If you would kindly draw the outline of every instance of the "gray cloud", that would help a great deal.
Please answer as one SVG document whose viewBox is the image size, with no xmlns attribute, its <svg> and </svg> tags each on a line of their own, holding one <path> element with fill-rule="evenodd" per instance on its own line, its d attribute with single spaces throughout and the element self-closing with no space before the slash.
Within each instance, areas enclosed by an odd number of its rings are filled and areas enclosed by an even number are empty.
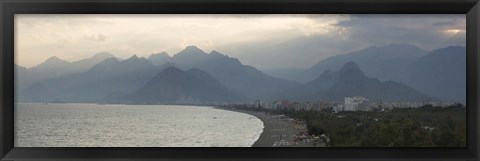
<svg viewBox="0 0 480 161">
<path fill-rule="evenodd" d="M 244 52 L 240 57 L 247 63 L 265 70 L 270 70 L 278 68 L 309 68 L 323 59 L 333 56 L 348 53 L 356 50 L 360 50 L 374 45 L 378 46 L 403 43 L 415 45 L 427 50 L 432 50 L 452 45 L 465 46 L 465 15 L 350 15 L 350 19 L 346 19 L 334 24 L 335 28 L 329 34 L 314 34 L 307 36 L 294 37 L 284 41 L 268 42 L 263 42 L 255 44 L 246 44 L 242 46 L 232 46 L 232 48 L 239 48 L 237 53 Z M 315 21 L 322 21 L 318 15 L 305 15 Z M 446 30 L 455 30 L 455 32 L 450 33 Z"/>
<path fill-rule="evenodd" d="M 360 41 L 367 41 L 376 45 L 382 45 L 392 43 L 407 43 L 419 46 L 428 50 L 443 47 L 447 45 L 465 45 L 465 15 L 352 15 L 351 20 L 343 21 L 337 25 L 348 28 L 350 34 L 350 38 Z M 458 33 L 448 33 L 448 30 L 458 30 Z"/>
</svg>

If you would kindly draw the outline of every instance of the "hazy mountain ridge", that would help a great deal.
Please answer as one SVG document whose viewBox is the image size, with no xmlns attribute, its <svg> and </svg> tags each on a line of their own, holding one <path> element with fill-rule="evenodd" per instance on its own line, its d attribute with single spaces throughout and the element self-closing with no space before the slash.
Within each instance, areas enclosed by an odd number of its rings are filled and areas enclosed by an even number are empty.
<svg viewBox="0 0 480 161">
<path fill-rule="evenodd" d="M 162 53 L 153 54 L 148 57 L 148 60 L 154 64 L 155 65 L 162 65 L 169 62 L 172 62 L 171 57 L 167 54 L 169 53 L 164 52 L 160 52 Z"/>
<path fill-rule="evenodd" d="M 441 99 L 447 101 L 453 101 L 465 104 L 466 102 L 466 48 L 459 46 L 450 46 L 448 47 L 435 50 L 414 62 L 410 69 L 410 74 L 406 82 L 409 85 L 427 94 Z"/>
<path fill-rule="evenodd" d="M 388 80 L 401 81 L 405 79 L 403 76 L 406 70 L 412 62 L 426 54 L 428 52 L 413 45 L 403 44 L 392 44 L 378 47 L 376 46 L 372 46 L 365 49 L 341 55 L 335 56 L 325 59 L 298 75 L 297 78 L 291 78 L 302 82 L 306 82 L 318 77 L 318 73 L 322 73 L 327 70 L 338 70 L 344 64 L 351 61 L 356 62 L 363 70 L 367 76 L 377 78 L 381 80 Z"/>
<path fill-rule="evenodd" d="M 30 72 L 27 68 L 16 65 L 15 65 L 14 69 L 15 71 L 15 92 L 18 92 L 23 90 L 32 83 L 32 78 L 30 78 Z"/>
<path fill-rule="evenodd" d="M 91 62 L 84 66 L 89 66 L 98 60 L 104 59 L 81 72 L 67 74 L 37 82 L 31 86 L 22 86 L 24 90 L 16 90 L 21 94 L 18 101 L 31 102 L 49 102 L 55 100 L 70 102 L 123 102 L 127 101 L 139 103 L 152 102 L 211 102 L 215 96 L 219 100 L 231 101 L 276 100 L 285 98 L 299 100 L 317 101 L 322 100 L 341 101 L 344 97 L 360 95 L 376 101 L 416 101 L 435 100 L 433 97 L 448 101 L 460 101 L 465 99 L 465 47 L 452 47 L 435 50 L 429 53 L 412 45 L 393 44 L 381 47 L 373 47 L 343 55 L 331 57 L 321 61 L 312 68 L 295 74 L 300 75 L 310 73 L 311 80 L 301 84 L 268 75 L 251 66 L 242 64 L 237 58 L 233 58 L 214 50 L 208 54 L 194 46 L 189 46 L 175 55 L 171 57 L 166 53 L 153 54 L 147 58 L 140 58 L 135 55 L 125 60 L 120 60 L 107 53 L 98 54 L 89 59 L 76 62 Z M 156 81 L 169 83 L 177 87 L 171 89 L 155 84 L 153 79 L 165 69 L 172 66 L 181 71 L 179 75 L 189 75 L 178 77 L 178 81 L 171 82 L 161 79 Z M 129 101 L 126 96 L 134 97 L 132 93 L 146 87 L 149 82 L 152 87 L 162 87 L 158 89 L 175 91 L 170 97 L 161 92 L 157 100 L 144 94 L 145 99 L 137 97 Z M 54 57 L 38 66 L 45 69 L 55 67 L 61 69 L 63 65 L 73 64 Z M 195 91 L 213 92 L 196 86 L 191 82 L 180 78 L 187 78 L 203 82 L 203 86 L 212 87 L 216 92 L 211 93 L 212 97 L 200 96 Z M 31 70 L 16 65 L 16 73 L 19 84 L 27 84 L 21 81 L 31 76 Z M 392 81 L 385 81 L 369 75 L 361 64 L 349 59 L 356 59 L 363 63 L 367 71 L 378 74 L 389 73 L 383 78 L 399 79 Z M 182 88 L 187 86 L 195 87 L 194 92 Z M 386 55 L 380 51 L 396 50 Z M 446 85 L 450 88 L 439 88 Z M 439 77 L 440 82 L 433 79 Z M 464 54 L 460 57 L 454 54 Z M 64 67 L 70 70 L 74 67 Z M 453 99 L 452 95 L 458 96 Z"/>
<path fill-rule="evenodd" d="M 86 72 L 82 73 L 75 73 L 62 76 L 58 78 L 54 78 L 39 82 L 21 92 L 19 99 L 25 102 L 49 102 L 57 99 L 66 102 L 83 102 L 94 103 L 108 101 L 109 98 L 130 93 L 133 91 L 138 89 L 160 71 L 167 67 L 165 66 L 155 66 L 145 59 L 134 56 L 126 60 L 120 61 L 114 58 L 107 59 L 96 65 Z"/>
<path fill-rule="evenodd" d="M 126 103 L 143 104 L 165 104 L 172 103 L 176 104 L 181 103 L 197 103 L 220 102 L 224 102 L 244 100 L 242 96 L 237 95 L 227 89 L 205 72 L 197 69 L 191 69 L 186 72 L 174 67 L 168 67 L 154 77 L 145 85 L 131 94 L 121 97 L 120 100 Z"/>
<path fill-rule="evenodd" d="M 171 58 L 171 62 L 178 66 L 181 69 L 186 70 L 196 68 L 204 71 L 211 75 L 215 79 L 221 82 L 227 88 L 253 99 L 266 98 L 270 95 L 297 85 L 296 83 L 283 79 L 274 77 L 267 75 L 251 66 L 243 65 L 237 58 L 233 58 L 223 54 L 215 50 L 207 54 L 195 46 L 189 46 Z"/>
<path fill-rule="evenodd" d="M 382 82 L 375 78 L 370 78 L 366 76 L 355 62 L 346 62 L 340 70 L 333 72 L 329 70 L 325 71 L 322 75 L 317 78 L 298 87 L 289 90 L 284 93 L 289 94 L 282 97 L 289 99 L 308 101 L 316 101 L 320 100 L 342 102 L 345 97 L 362 96 L 374 101 L 385 101 L 389 102 L 404 101 L 416 102 L 437 100 L 436 99 L 429 97 L 402 83 L 391 81 Z"/>
<path fill-rule="evenodd" d="M 55 56 L 49 58 L 44 62 L 34 67 L 28 68 L 21 67 L 17 65 L 17 69 L 20 71 L 17 76 L 19 86 L 16 86 L 17 90 L 22 91 L 34 84 L 41 81 L 62 76 L 68 74 L 85 72 L 92 67 L 106 59 L 115 57 L 113 55 L 107 52 L 102 52 L 96 54 L 92 57 L 73 62 L 69 62 L 61 59 Z"/>
<path fill-rule="evenodd" d="M 380 47 L 373 46 L 362 50 L 342 55 L 330 57 L 321 61 L 309 69 L 303 70 L 294 70 L 290 73 L 285 72 L 283 73 L 275 72 L 285 78 L 300 81 L 313 80 L 318 77 L 322 73 L 329 70 L 335 70 L 340 69 L 342 62 L 355 61 L 367 77 L 377 78 L 382 81 L 390 81 L 401 82 L 427 95 L 435 97 L 445 101 L 453 101 L 462 103 L 466 103 L 466 48 L 459 46 L 452 46 L 428 52 L 412 45 L 398 44 L 393 44 Z M 307 91 L 311 89 L 303 89 Z"/>
</svg>

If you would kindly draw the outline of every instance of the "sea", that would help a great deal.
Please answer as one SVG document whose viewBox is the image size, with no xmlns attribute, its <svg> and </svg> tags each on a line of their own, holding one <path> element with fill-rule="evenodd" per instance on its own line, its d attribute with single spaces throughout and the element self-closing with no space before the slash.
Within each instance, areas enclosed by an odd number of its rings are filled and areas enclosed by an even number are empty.
<svg viewBox="0 0 480 161">
<path fill-rule="evenodd" d="M 14 126 L 14 147 L 248 147 L 252 146 L 262 133 L 264 126 L 262 121 L 256 117 L 248 114 L 218 109 L 212 107 L 202 106 L 156 105 L 109 105 L 87 104 L 63 104 L 17 103 L 15 107 Z"/>
</svg>

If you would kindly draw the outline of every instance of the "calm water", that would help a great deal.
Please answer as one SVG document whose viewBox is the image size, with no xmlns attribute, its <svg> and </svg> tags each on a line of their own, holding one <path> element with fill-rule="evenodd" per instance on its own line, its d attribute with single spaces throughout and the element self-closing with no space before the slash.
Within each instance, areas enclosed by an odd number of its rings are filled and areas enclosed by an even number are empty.
<svg viewBox="0 0 480 161">
<path fill-rule="evenodd" d="M 213 147 L 247 147 L 252 145 L 259 137 L 263 129 L 262 121 L 251 115 L 235 112 L 216 109 L 209 107 L 162 105 L 106 105 L 84 104 L 34 104 L 18 103 L 15 109 L 15 147 L 22 147 Z"/>
</svg>

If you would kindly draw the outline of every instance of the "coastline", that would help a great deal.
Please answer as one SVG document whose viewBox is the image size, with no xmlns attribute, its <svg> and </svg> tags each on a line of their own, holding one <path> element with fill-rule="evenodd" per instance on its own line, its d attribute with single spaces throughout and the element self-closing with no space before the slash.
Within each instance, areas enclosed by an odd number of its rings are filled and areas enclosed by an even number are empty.
<svg viewBox="0 0 480 161">
<path fill-rule="evenodd" d="M 306 124 L 303 122 L 281 115 L 270 114 L 262 111 L 257 111 L 245 110 L 233 108 L 224 108 L 216 106 L 200 105 L 182 105 L 185 106 L 196 106 L 211 107 L 217 109 L 229 111 L 242 113 L 254 116 L 263 122 L 263 128 L 261 134 L 256 136 L 256 140 L 254 140 L 253 145 L 251 141 L 249 144 L 252 144 L 251 147 L 325 147 L 324 143 L 316 141 L 312 136 L 308 135 Z M 64 104 L 62 103 L 51 103 L 54 104 Z M 111 104 L 114 105 L 124 105 L 122 104 Z M 105 104 L 95 104 L 98 105 L 107 105 Z"/>
<path fill-rule="evenodd" d="M 325 147 L 325 144 L 321 142 L 319 143 L 314 141 L 314 138 L 307 134 L 306 124 L 282 115 L 274 115 L 263 112 L 243 110 L 237 109 L 225 108 L 221 108 L 215 107 L 219 109 L 249 114 L 254 116 L 258 118 L 262 121 L 264 125 L 264 129 L 260 136 L 251 147 Z"/>
</svg>

